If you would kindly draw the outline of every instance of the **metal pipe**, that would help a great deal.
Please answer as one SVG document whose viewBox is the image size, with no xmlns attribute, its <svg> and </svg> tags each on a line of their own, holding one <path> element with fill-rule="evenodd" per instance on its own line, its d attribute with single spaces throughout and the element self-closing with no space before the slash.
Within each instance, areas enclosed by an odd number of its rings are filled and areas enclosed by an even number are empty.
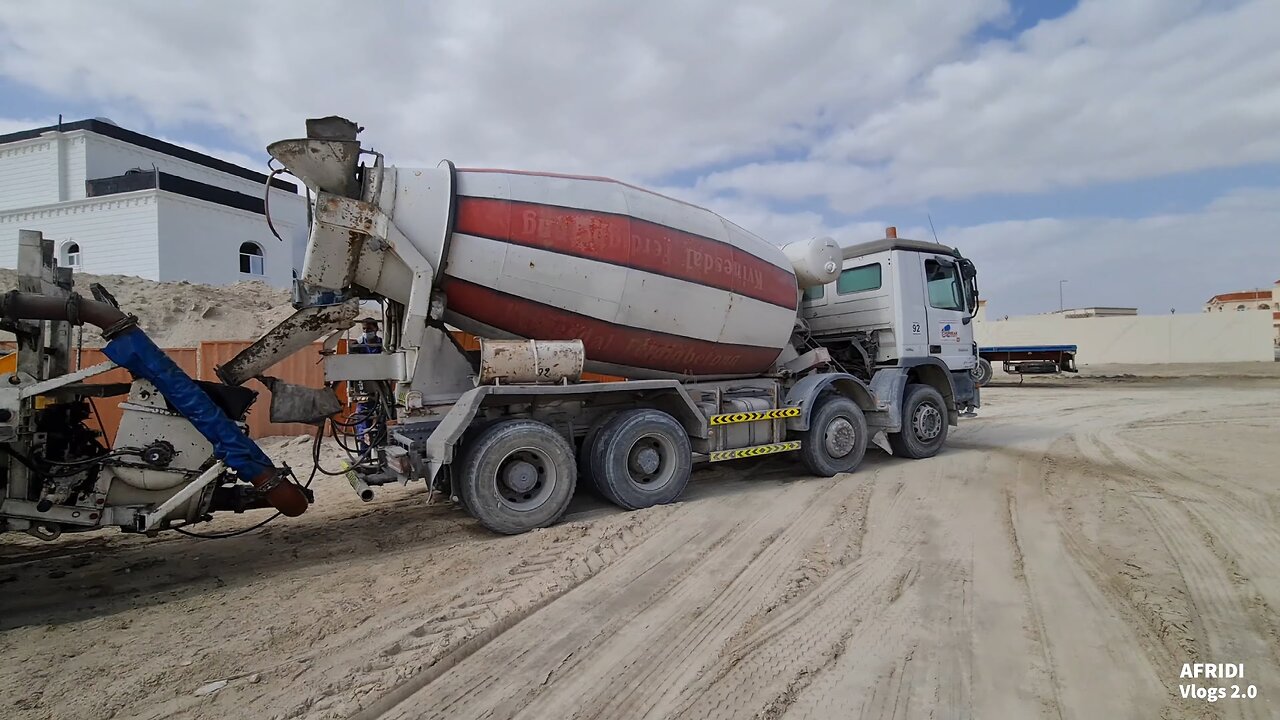
<svg viewBox="0 0 1280 720">
<path fill-rule="evenodd" d="M 104 330 L 104 337 L 109 340 L 108 331 L 120 332 L 136 323 L 128 323 L 129 316 L 119 309 L 107 303 L 88 299 L 74 293 L 66 298 L 19 292 L 15 290 L 0 297 L 0 315 L 12 319 L 70 322 L 74 325 L 81 325 L 86 322 Z"/>
<path fill-rule="evenodd" d="M 350 484 L 363 502 L 368 502 L 373 499 L 374 493 L 370 486 L 361 479 L 353 467 L 348 463 L 344 463 L 347 467 L 346 476 Z"/>
</svg>

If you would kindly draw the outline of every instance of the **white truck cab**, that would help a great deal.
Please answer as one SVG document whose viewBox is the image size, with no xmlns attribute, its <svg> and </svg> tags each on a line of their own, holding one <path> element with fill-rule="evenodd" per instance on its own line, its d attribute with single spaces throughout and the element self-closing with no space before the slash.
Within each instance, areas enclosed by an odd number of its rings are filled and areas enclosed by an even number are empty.
<svg viewBox="0 0 1280 720">
<path fill-rule="evenodd" d="M 978 360 L 971 321 L 977 307 L 976 274 L 972 263 L 954 249 L 940 244 L 898 238 L 891 227 L 884 239 L 843 248 L 843 270 L 834 282 L 806 289 L 800 314 L 814 340 L 833 349 L 834 356 L 869 376 L 878 368 L 910 364 L 923 358 L 936 358 L 954 373 L 968 373 Z"/>
</svg>

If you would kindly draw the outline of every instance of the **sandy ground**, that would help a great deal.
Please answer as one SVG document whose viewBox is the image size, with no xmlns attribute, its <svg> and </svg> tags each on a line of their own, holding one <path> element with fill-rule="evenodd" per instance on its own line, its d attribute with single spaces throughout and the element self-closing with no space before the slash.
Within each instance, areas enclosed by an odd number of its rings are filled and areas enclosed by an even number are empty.
<svg viewBox="0 0 1280 720">
<path fill-rule="evenodd" d="M 1087 379 L 989 387 L 980 417 L 964 421 L 942 455 L 909 462 L 872 451 L 857 473 L 832 479 L 805 478 L 787 460 L 751 461 L 697 473 L 682 503 L 627 514 L 582 497 L 562 525 L 515 538 L 494 537 L 448 505 L 430 505 L 420 487 L 386 489 L 363 505 L 340 480 L 317 481 L 320 504 L 306 515 L 230 540 L 144 539 L 107 534 L 43 544 L 0 544 L 0 705 L 11 718 L 853 718 L 1263 718 L 1280 716 L 1280 481 L 1280 382 L 1215 372 L 1193 381 Z M 1255 699 L 1182 700 L 1179 675 L 1183 662 L 1245 663 L 1242 692 L 1255 685 Z M 275 441 L 270 450 L 298 462 L 309 450 L 296 441 Z M 221 530 L 255 518 L 219 520 Z"/>
<path fill-rule="evenodd" d="M 245 281 L 223 287 L 181 282 L 157 282 L 137 277 L 113 275 L 99 276 L 76 272 L 74 289 L 85 297 L 91 297 L 91 283 L 101 283 L 116 299 L 123 310 L 138 316 L 140 325 L 160 347 L 195 347 L 201 340 L 224 340 L 255 339 L 292 313 L 290 293 L 257 281 Z M 0 268 L 0 288 L 7 290 L 17 287 L 17 271 Z M 103 344 L 99 333 L 90 326 L 85 328 L 84 343 L 85 347 L 97 347 Z M 12 341 L 12 334 L 0 332 L 0 341 Z"/>
</svg>

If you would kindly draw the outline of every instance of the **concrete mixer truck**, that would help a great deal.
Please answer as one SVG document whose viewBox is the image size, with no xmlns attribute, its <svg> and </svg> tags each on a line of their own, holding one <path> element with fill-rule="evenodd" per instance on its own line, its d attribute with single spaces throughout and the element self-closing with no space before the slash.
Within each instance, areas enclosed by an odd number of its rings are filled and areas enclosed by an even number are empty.
<svg viewBox="0 0 1280 720">
<path fill-rule="evenodd" d="M 269 145 L 270 156 L 315 194 L 309 242 L 295 297 L 296 313 L 217 370 L 227 403 L 254 377 L 270 384 L 273 421 L 322 422 L 335 411 L 331 391 L 289 387 L 266 376 L 277 361 L 322 341 L 326 381 L 361 385 L 363 415 L 342 422 L 369 429 L 345 476 L 366 500 L 378 484 L 419 480 L 451 499 L 495 533 L 513 534 L 552 524 L 564 513 L 576 490 L 586 487 L 628 511 L 679 499 L 694 465 L 793 452 L 808 472 L 825 477 L 855 470 L 871 442 L 905 458 L 928 458 L 943 448 L 949 428 L 980 405 L 970 371 L 978 359 L 970 322 L 978 301 L 975 266 L 952 247 L 886 236 L 873 242 L 844 246 L 824 237 L 777 247 L 706 209 L 605 178 L 457 167 L 446 161 L 433 168 L 399 168 L 360 146 L 356 124 L 334 117 L 307 121 L 307 136 Z M 208 478 L 208 463 L 193 465 L 171 493 L 183 493 L 182 503 L 152 495 L 140 513 L 113 512 L 111 518 L 144 518 L 147 530 L 194 522 L 229 499 L 226 479 Z M 382 304 L 385 335 L 380 353 L 334 353 L 364 301 Z M 236 499 L 243 506 L 267 490 L 280 494 L 292 485 L 250 463 Z M 584 381 L 584 372 L 608 374 L 614 382 Z M 139 437 L 132 444 L 149 448 L 166 438 Z M 478 337 L 478 347 L 463 345 L 456 330 Z M 156 517 L 155 502 L 170 504 L 171 515 Z M 198 481 L 222 492 L 189 490 Z"/>
</svg>

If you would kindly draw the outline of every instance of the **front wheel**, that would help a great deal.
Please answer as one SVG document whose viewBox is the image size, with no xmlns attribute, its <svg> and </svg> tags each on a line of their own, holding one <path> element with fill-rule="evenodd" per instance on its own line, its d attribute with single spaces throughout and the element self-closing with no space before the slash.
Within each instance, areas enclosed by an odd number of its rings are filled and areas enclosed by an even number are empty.
<svg viewBox="0 0 1280 720">
<path fill-rule="evenodd" d="M 860 463 L 865 454 L 868 438 L 867 426 L 864 413 L 856 403 L 847 397 L 833 396 L 822 402 L 814 411 L 810 419 L 809 430 L 804 433 L 800 450 L 801 461 L 810 472 L 821 477 L 831 477 L 840 473 L 852 472 Z"/>
<path fill-rule="evenodd" d="M 914 459 L 926 458 L 936 455 L 945 442 L 949 427 L 945 402 L 940 392 L 932 386 L 921 384 L 911 384 L 906 387 L 902 411 L 902 431 L 888 435 L 888 440 L 894 454 Z"/>
<path fill-rule="evenodd" d="M 460 495 L 465 508 L 487 529 L 502 534 L 517 534 L 552 524 L 563 515 L 573 497 L 576 481 L 577 469 L 572 448 L 560 434 L 545 424 L 529 420 L 507 420 L 488 427 L 469 442 L 461 469 Z"/>
</svg>

